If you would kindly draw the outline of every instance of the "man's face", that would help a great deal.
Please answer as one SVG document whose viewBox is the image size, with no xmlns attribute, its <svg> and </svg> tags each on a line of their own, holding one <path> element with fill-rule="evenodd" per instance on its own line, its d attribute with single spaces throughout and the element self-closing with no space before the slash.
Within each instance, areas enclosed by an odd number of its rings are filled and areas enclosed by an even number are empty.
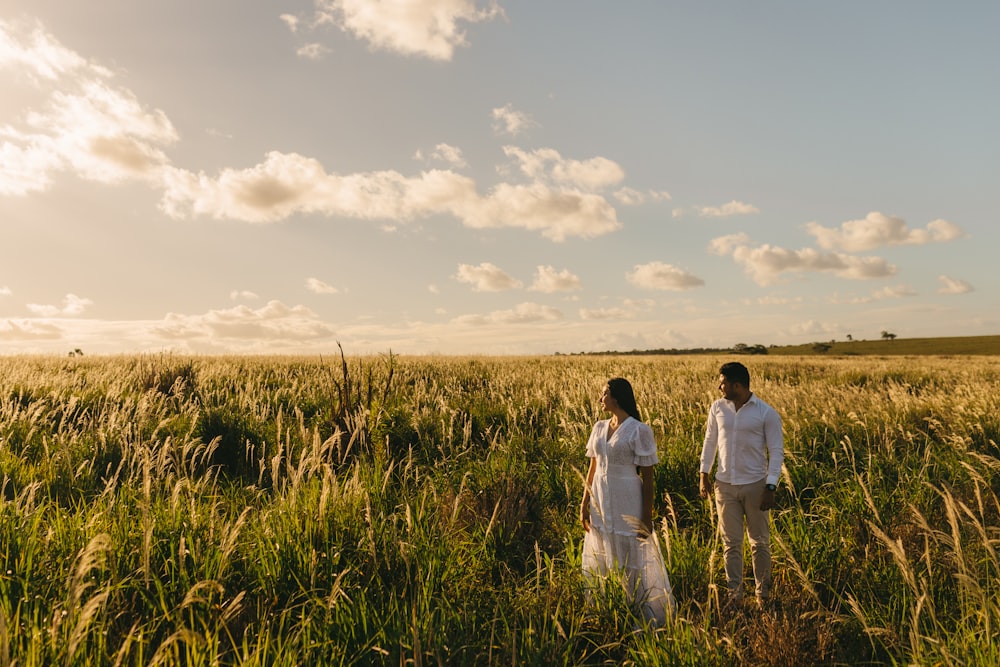
<svg viewBox="0 0 1000 667">
<path fill-rule="evenodd" d="M 719 379 L 719 389 L 725 399 L 732 401 L 736 400 L 739 395 L 736 389 L 736 385 L 726 378 L 724 375 L 720 374 Z"/>
</svg>

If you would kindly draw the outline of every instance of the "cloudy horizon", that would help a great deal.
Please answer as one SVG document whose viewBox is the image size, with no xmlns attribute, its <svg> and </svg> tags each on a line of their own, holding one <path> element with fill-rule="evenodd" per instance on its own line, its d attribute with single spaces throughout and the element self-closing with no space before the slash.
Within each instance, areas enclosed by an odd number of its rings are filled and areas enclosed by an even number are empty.
<svg viewBox="0 0 1000 667">
<path fill-rule="evenodd" d="M 1000 7 L 974 2 L 960 12 L 932 4 L 846 2 L 830 8 L 726 2 L 719 9 L 462 0 L 410 0 L 408 11 L 373 0 L 300 0 L 275 10 L 224 0 L 207 7 L 187 0 L 150 9 L 115 0 L 68 8 L 55 0 L 16 0 L 0 13 L 0 213 L 5 237 L 0 254 L 0 354 L 65 353 L 323 354 L 342 346 L 350 354 L 519 354 L 796 343 L 894 333 L 900 338 L 1000 334 L 996 273 L 991 250 L 998 237 L 993 191 L 1000 145 L 994 117 L 1000 91 L 986 84 L 1000 51 L 991 34 Z"/>
</svg>

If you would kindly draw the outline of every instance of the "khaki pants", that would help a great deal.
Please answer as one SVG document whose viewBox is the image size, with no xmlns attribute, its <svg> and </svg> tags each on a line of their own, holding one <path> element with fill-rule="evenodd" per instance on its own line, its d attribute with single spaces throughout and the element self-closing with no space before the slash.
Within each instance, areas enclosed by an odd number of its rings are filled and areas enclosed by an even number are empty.
<svg viewBox="0 0 1000 667">
<path fill-rule="evenodd" d="M 724 546 L 725 569 L 730 598 L 742 598 L 743 568 L 743 547 L 744 521 L 751 548 L 756 597 L 764 600 L 770 595 L 771 579 L 771 554 L 769 544 L 769 512 L 760 510 L 760 503 L 766 480 L 762 479 L 758 482 L 742 485 L 732 485 L 716 480 L 715 495 L 721 534 Z"/>
</svg>

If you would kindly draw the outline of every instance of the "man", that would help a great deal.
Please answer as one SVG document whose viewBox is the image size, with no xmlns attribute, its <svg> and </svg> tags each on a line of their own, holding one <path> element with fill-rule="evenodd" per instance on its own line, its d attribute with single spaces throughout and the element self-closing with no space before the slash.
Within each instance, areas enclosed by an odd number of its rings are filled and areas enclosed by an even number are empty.
<svg viewBox="0 0 1000 667">
<path fill-rule="evenodd" d="M 770 594 L 771 580 L 771 556 L 769 544 L 769 511 L 774 505 L 775 493 L 783 462 L 782 420 L 774 409 L 751 392 L 749 371 L 742 363 L 730 362 L 720 368 L 719 388 L 724 397 L 714 401 L 709 410 L 700 462 L 700 494 L 708 499 L 714 489 L 710 474 L 717 459 L 714 491 L 725 555 L 725 568 L 730 602 L 740 602 L 743 590 L 743 544 L 744 522 L 751 547 L 756 597 L 761 605 L 765 604 Z"/>
</svg>

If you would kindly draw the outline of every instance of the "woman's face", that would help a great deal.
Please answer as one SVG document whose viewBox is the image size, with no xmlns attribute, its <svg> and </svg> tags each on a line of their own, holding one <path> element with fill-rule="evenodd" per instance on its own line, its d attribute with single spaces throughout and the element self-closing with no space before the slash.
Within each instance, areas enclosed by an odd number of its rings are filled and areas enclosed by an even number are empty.
<svg viewBox="0 0 1000 667">
<path fill-rule="evenodd" d="M 613 407 L 617 407 L 618 405 L 617 401 L 611 396 L 610 387 L 606 384 L 600 397 L 600 402 L 605 411 L 610 411 Z"/>
</svg>

